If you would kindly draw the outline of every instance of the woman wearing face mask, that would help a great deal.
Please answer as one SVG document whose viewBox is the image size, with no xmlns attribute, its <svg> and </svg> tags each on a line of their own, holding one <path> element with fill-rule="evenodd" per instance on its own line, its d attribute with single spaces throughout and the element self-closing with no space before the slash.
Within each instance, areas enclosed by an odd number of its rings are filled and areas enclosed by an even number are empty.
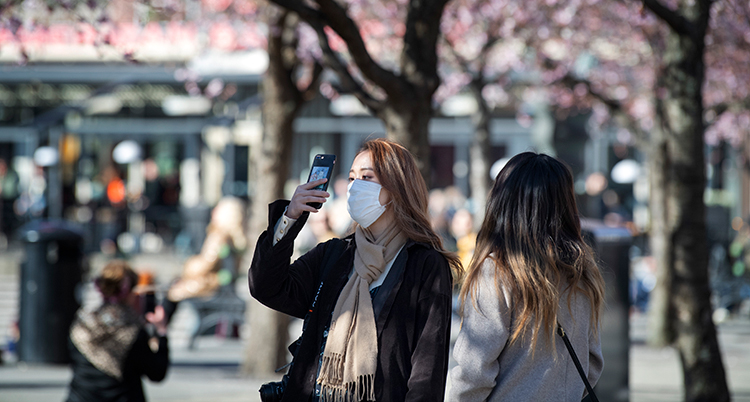
<svg viewBox="0 0 750 402">
<path fill-rule="evenodd" d="M 439 236 L 431 229 L 428 216 L 428 191 L 411 154 L 402 146 L 384 139 L 367 141 L 354 160 L 349 173 L 348 210 L 355 223 L 354 233 L 342 239 L 333 239 L 319 245 L 290 264 L 294 239 L 310 214 L 318 211 L 307 203 L 327 201 L 328 193 L 311 189 L 326 179 L 300 185 L 290 201 L 281 200 L 271 203 L 269 228 L 259 237 L 249 274 L 249 286 L 252 295 L 266 306 L 293 316 L 306 319 L 305 329 L 296 349 L 282 401 L 442 401 L 444 397 L 450 333 L 452 281 L 451 269 L 460 270 L 461 266 L 457 257 L 443 249 Z"/>
</svg>

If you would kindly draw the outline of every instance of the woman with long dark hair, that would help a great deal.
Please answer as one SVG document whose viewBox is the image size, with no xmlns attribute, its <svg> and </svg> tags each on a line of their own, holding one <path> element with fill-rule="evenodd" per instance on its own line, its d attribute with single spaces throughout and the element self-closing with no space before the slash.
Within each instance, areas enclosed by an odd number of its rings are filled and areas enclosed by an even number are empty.
<svg viewBox="0 0 750 402">
<path fill-rule="evenodd" d="M 428 214 L 428 191 L 412 155 L 402 145 L 383 139 L 367 141 L 354 160 L 350 170 L 347 209 L 356 225 L 353 234 L 341 239 L 333 239 L 319 245 L 290 264 L 294 239 L 310 214 L 318 211 L 307 203 L 324 203 L 329 194 L 313 188 L 326 181 L 322 179 L 299 185 L 290 201 L 281 200 L 270 204 L 269 227 L 259 238 L 249 273 L 249 286 L 252 295 L 262 303 L 274 309 L 299 318 L 307 317 L 304 331 L 297 348 L 281 401 L 443 401 L 448 363 L 452 297 L 452 268 L 458 271 L 462 268 L 457 257 L 443 248 L 440 238 L 430 226 Z"/>
<path fill-rule="evenodd" d="M 601 373 L 603 366 L 598 329 L 604 297 L 604 283 L 590 249 L 583 240 L 571 173 L 565 165 L 550 156 L 526 152 L 513 157 L 500 172 L 489 195 L 485 217 L 478 235 L 476 248 L 460 292 L 462 324 L 454 349 L 454 356 L 458 364 L 451 372 L 450 401 L 490 401 L 513 400 L 546 401 L 578 401 L 585 395 L 584 385 L 561 339 L 555 335 L 558 321 L 567 332 L 590 383 L 595 384 Z"/>
</svg>

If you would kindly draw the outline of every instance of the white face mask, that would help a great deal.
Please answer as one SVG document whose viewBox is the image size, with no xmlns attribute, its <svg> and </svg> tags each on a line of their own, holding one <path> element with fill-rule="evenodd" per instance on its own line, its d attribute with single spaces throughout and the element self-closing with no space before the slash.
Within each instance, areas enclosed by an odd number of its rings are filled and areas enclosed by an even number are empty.
<svg viewBox="0 0 750 402">
<path fill-rule="evenodd" d="M 371 226 L 385 211 L 386 207 L 379 202 L 379 197 L 382 186 L 374 182 L 362 180 L 355 180 L 349 183 L 347 193 L 347 209 L 352 219 L 364 228 Z"/>
</svg>

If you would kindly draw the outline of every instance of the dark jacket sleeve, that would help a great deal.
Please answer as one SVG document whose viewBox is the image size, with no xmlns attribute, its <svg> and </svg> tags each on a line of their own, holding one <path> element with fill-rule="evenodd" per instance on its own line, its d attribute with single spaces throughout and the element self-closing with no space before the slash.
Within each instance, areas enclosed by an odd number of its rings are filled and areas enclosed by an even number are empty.
<svg viewBox="0 0 750 402">
<path fill-rule="evenodd" d="M 131 350 L 130 360 L 135 366 L 139 373 L 143 374 L 152 381 L 159 382 L 165 378 L 170 364 L 169 355 L 169 350 L 167 337 L 163 336 L 158 337 L 159 344 L 156 352 L 153 351 L 149 345 L 149 337 L 145 330 L 141 329 L 137 338 Z"/>
<path fill-rule="evenodd" d="M 304 213 L 292 226 L 287 233 L 277 244 L 273 245 L 274 226 L 283 213 L 289 201 L 279 200 L 269 205 L 269 224 L 267 230 L 262 233 L 257 242 L 252 262 L 248 272 L 248 284 L 251 295 L 263 304 L 270 308 L 303 319 L 309 308 L 320 281 L 320 267 L 327 243 L 320 244 L 313 249 L 290 264 L 293 251 L 293 242 L 306 221 L 309 213 Z"/>
<path fill-rule="evenodd" d="M 408 392 L 404 401 L 423 401 L 438 402 L 444 400 L 448 364 L 452 303 L 452 277 L 447 261 L 443 256 L 436 252 L 432 252 L 430 256 L 425 260 L 423 285 L 419 292 L 417 306 L 418 310 L 416 328 L 421 328 L 417 338 L 411 361 L 412 369 L 408 382 Z"/>
</svg>

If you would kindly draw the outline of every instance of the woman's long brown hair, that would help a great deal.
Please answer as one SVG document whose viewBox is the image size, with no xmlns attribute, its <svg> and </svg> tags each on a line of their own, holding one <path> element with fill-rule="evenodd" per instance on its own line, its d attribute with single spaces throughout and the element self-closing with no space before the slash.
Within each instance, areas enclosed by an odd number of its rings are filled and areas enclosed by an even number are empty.
<svg viewBox="0 0 750 402">
<path fill-rule="evenodd" d="M 580 293 L 591 301 L 591 330 L 597 331 L 604 294 L 604 281 L 594 259 L 592 251 L 582 238 L 579 215 L 574 194 L 572 174 L 564 164 L 547 155 L 526 152 L 514 156 L 500 172 L 489 195 L 484 220 L 477 238 L 477 244 L 460 293 L 461 309 L 466 308 L 466 298 L 471 299 L 475 309 L 477 291 L 483 263 L 488 259 L 493 260 L 495 267 L 495 282 L 500 296 L 500 286 L 510 291 L 515 319 L 509 340 L 511 344 L 526 334 L 531 333 L 531 346 L 535 346 L 540 336 L 551 343 L 556 325 L 561 293 L 570 288 L 567 300 L 569 310 L 573 293 Z"/>
<path fill-rule="evenodd" d="M 414 241 L 428 244 L 443 255 L 447 260 L 453 271 L 455 277 L 460 277 L 463 270 L 460 260 L 457 255 L 444 249 L 441 239 L 433 229 L 430 223 L 428 208 L 428 189 L 412 155 L 406 148 L 395 142 L 385 139 L 379 138 L 365 142 L 358 153 L 369 151 L 373 166 L 382 187 L 388 191 L 391 197 L 395 221 L 406 237 Z"/>
</svg>

